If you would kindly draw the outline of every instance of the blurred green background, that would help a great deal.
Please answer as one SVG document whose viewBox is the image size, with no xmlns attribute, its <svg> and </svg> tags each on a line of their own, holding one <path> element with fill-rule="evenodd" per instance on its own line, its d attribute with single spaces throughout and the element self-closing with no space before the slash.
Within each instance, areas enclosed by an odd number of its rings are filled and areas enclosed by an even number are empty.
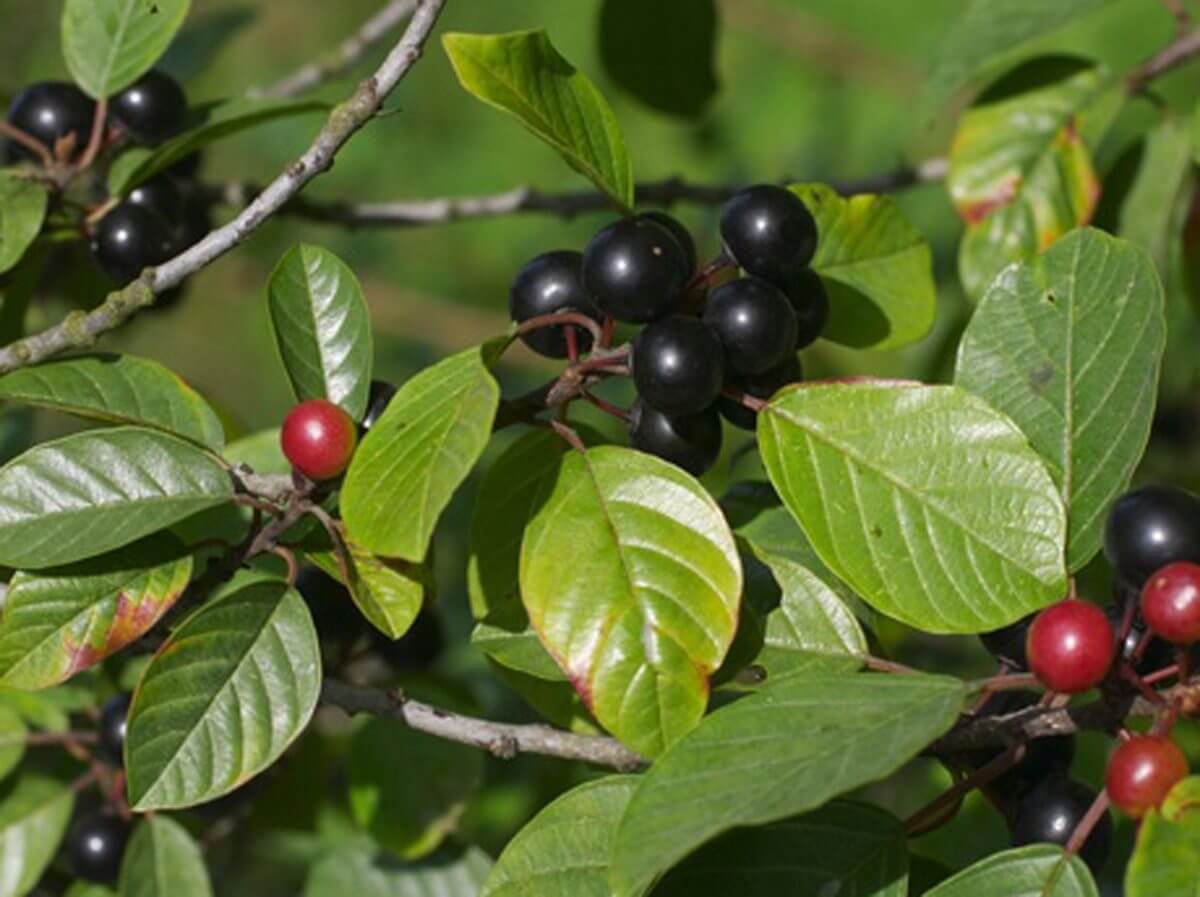
<svg viewBox="0 0 1200 897">
<path fill-rule="evenodd" d="M 944 153 L 957 111 L 955 107 L 923 120 L 916 111 L 933 56 L 962 3 L 958 0 L 722 0 L 717 68 L 721 92 L 699 120 L 672 119 L 640 105 L 606 78 L 597 53 L 597 0 L 450 0 L 440 29 L 491 32 L 546 26 L 558 50 L 592 78 L 614 105 L 641 180 L 679 175 L 701 182 L 739 184 L 767 179 L 843 182 Z M 268 223 L 248 244 L 193 278 L 186 302 L 172 311 L 145 315 L 104 345 L 160 359 L 200 389 L 244 432 L 276 425 L 291 401 L 270 339 L 262 289 L 275 260 L 296 241 L 320 243 L 342 255 L 361 276 L 373 311 L 378 375 L 397 382 L 437 358 L 505 330 L 507 284 L 527 258 L 554 247 L 580 248 L 609 215 L 595 214 L 566 221 L 537 214 L 421 228 L 347 231 L 284 217 Z M 480 104 L 459 88 L 439 44 L 432 43 L 425 59 L 388 102 L 388 111 L 358 136 L 306 194 L 313 199 L 379 201 L 488 193 L 526 184 L 545 190 L 582 188 L 585 183 L 510 118 Z M 193 20 L 245 9 L 248 23 L 186 87 L 193 102 L 235 96 L 252 86 L 270 83 L 346 36 L 381 4 L 376 0 L 195 0 Z M 866 373 L 945 379 L 958 332 L 968 312 L 953 275 L 959 225 L 941 185 L 927 185 L 898 195 L 902 208 L 933 245 L 939 283 L 940 324 L 922 344 L 893 354 L 851 352 L 820 343 L 804 357 L 809 373 Z M 1077 51 L 1127 68 L 1170 40 L 1175 24 L 1159 0 L 1123 0 L 1063 32 L 1045 37 L 1044 49 Z M 468 487 L 445 519 L 438 542 L 440 609 L 461 647 L 448 663 L 491 712 L 515 716 L 524 712 L 512 696 L 504 694 L 466 643 L 469 623 L 463 584 L 464 538 L 472 501 Z M 0 90 L 9 95 L 29 81 L 66 76 L 58 47 L 59 4 L 0 0 Z M 495 851 L 519 822 L 574 775 L 558 765 L 526 762 L 489 767 L 489 789 L 466 820 L 473 834 Z M 319 121 L 310 117 L 275 124 L 218 145 L 206 154 L 205 180 L 265 182 L 308 145 Z M 1005 843 L 999 816 L 971 801 L 965 814 L 945 830 L 914 843 L 914 850 L 959 867 Z M 883 634 L 911 663 L 981 675 L 990 671 L 973 639 L 914 639 L 900 631 Z M 904 814 L 926 800 L 943 774 L 931 768 L 872 790 L 873 796 Z M 694 231 L 703 256 L 716 251 L 715 210 L 683 205 L 676 212 Z M 501 374 L 513 392 L 551 369 L 516 347 Z M 1103 739 L 1086 739 L 1077 766 L 1096 782 L 1106 748 Z M 29 325 L 49 323 L 62 309 L 38 306 Z M 320 95 L 334 100 L 349 91 L 346 81 L 321 88 Z M 39 435 L 60 431 L 61 418 L 39 418 Z M 384 51 L 380 47 L 354 73 L 363 75 Z M 712 475 L 718 491 L 730 468 Z M 234 211 L 217 209 L 218 221 Z"/>
</svg>

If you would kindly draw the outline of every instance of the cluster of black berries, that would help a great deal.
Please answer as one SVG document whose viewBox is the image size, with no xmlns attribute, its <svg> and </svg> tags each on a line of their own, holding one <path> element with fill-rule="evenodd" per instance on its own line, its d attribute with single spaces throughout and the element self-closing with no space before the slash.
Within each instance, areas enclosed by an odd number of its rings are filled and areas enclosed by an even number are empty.
<svg viewBox="0 0 1200 897">
<path fill-rule="evenodd" d="M 721 415 L 738 428 L 754 429 L 755 412 L 734 397 L 743 394 L 762 400 L 803 376 L 797 352 L 820 336 L 828 315 L 828 300 L 819 277 L 808 267 L 817 246 L 817 224 L 801 200 L 787 189 L 761 184 L 740 191 L 725 204 L 720 219 L 723 255 L 697 276 L 697 255 L 692 237 L 676 219 L 657 211 L 614 222 L 597 233 L 583 252 L 555 251 L 536 257 L 519 272 L 510 290 L 510 315 L 518 323 L 569 309 L 607 325 L 609 321 L 645 324 L 632 343 L 631 367 L 639 399 L 629 413 L 632 446 L 663 458 L 699 476 L 717 459 L 721 444 Z M 569 356 L 568 335 L 562 325 L 523 333 L 522 339 L 536 352 L 556 359 Z M 712 276 L 733 264 L 743 275 L 709 289 Z M 577 352 L 591 350 L 591 335 L 578 330 Z"/>
<path fill-rule="evenodd" d="M 102 269 L 120 286 L 136 278 L 144 268 L 161 263 L 201 239 L 210 228 L 207 206 L 194 179 L 200 159 L 195 153 L 177 163 L 171 169 L 134 189 L 126 199 L 112 207 L 90 229 L 92 250 Z M 73 84 L 62 82 L 42 82 L 27 87 L 12 101 L 7 122 L 47 147 L 53 157 L 63 164 L 75 160 L 89 143 L 97 105 Z M 151 71 L 109 100 L 108 144 L 124 141 L 144 146 L 157 145 L 179 134 L 187 125 L 188 105 L 184 92 L 176 81 L 160 71 Z M 9 140 L 5 147 L 6 163 L 37 160 L 36 152 L 17 141 Z"/>
</svg>

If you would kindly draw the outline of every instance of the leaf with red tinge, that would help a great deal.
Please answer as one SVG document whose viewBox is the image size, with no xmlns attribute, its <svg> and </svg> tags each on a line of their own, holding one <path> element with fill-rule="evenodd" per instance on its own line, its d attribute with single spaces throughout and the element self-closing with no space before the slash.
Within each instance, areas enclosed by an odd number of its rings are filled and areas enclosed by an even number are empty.
<svg viewBox="0 0 1200 897">
<path fill-rule="evenodd" d="M 10 584 L 0 627 L 0 683 L 25 690 L 50 687 L 93 665 L 144 635 L 181 596 L 191 577 L 194 561 L 175 538 L 158 534 L 125 549 L 72 565 L 34 573 L 17 573 Z"/>
</svg>

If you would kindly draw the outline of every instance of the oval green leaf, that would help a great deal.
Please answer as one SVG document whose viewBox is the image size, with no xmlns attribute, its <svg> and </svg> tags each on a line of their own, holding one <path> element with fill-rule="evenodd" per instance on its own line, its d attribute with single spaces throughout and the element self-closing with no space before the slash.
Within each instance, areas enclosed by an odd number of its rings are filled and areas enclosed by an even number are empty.
<svg viewBox="0 0 1200 897">
<path fill-rule="evenodd" d="M 218 452 L 224 446 L 224 431 L 217 414 L 201 396 L 175 373 L 156 362 L 130 355 L 98 354 L 53 361 L 16 370 L 0 378 L 0 399 L 20 404 L 53 409 L 77 416 L 113 424 L 137 425 L 165 431 Z"/>
<path fill-rule="evenodd" d="M 187 16 L 191 0 L 66 0 L 61 21 L 63 54 L 72 77 L 82 89 L 96 99 L 109 97 L 132 83 L 149 70 L 164 52 Z"/>
<path fill-rule="evenodd" d="M 758 432 L 763 460 L 773 484 L 824 562 L 877 610 L 927 632 L 972 633 L 998 628 L 1061 598 L 1067 592 L 1063 554 L 1066 537 L 1066 517 L 1058 490 L 1042 462 L 1013 423 L 961 388 L 896 382 L 813 384 L 784 391 L 759 415 Z"/>
<path fill-rule="evenodd" d="M 19 713 L 13 708 L 0 704 L 0 779 L 6 778 L 20 763 L 24 755 L 28 733 L 28 727 Z"/>
<path fill-rule="evenodd" d="M 56 854 L 70 820 L 74 804 L 74 792 L 66 785 L 40 775 L 27 773 L 0 788 L 0 894 L 18 897 L 31 891 Z"/>
<path fill-rule="evenodd" d="M 890 349 L 920 340 L 930 331 L 936 314 L 936 293 L 932 267 L 932 255 L 928 242 L 907 220 L 891 197 L 865 194 L 843 199 L 832 188 L 817 184 L 797 184 L 790 188 L 802 199 L 818 223 L 819 243 L 811 267 L 822 277 L 830 297 L 830 319 L 822 335 L 832 341 L 859 348 Z"/>
<path fill-rule="evenodd" d="M 345 479 L 341 497 L 341 509 L 349 537 L 368 551 L 419 563 L 425 559 L 437 520 L 488 444 L 499 399 L 499 388 L 490 371 L 490 347 L 487 343 L 452 356 L 416 375 L 403 385 L 357 449 Z"/>
<path fill-rule="evenodd" d="M 234 491 L 227 472 L 206 452 L 173 436 L 143 428 L 127 427 L 81 433 L 38 445 L 0 469 L 0 563 L 17 568 L 40 568 L 71 563 L 118 548 L 206 509 L 230 501 Z"/>
<path fill-rule="evenodd" d="M 317 246 L 299 244 L 286 253 L 272 273 L 267 290 L 268 307 L 276 343 L 297 400 L 326 399 L 340 406 L 355 420 L 361 419 L 366 411 L 373 361 L 373 349 L 369 313 L 363 292 L 353 271 L 335 254 Z"/>
<path fill-rule="evenodd" d="M 148 666 L 136 691 L 129 716 L 125 755 L 130 803 L 136 811 L 176 808 L 207 802 L 234 789 L 274 762 L 307 725 L 318 700 L 321 677 L 320 649 L 313 623 L 302 598 L 282 581 L 260 579 L 203 606 L 173 633 Z"/>
<path fill-rule="evenodd" d="M 213 892 L 204 860 L 198 845 L 186 829 L 170 818 L 160 815 L 142 819 L 127 846 L 121 864 L 118 890 L 121 897 L 211 897 Z"/>
<path fill-rule="evenodd" d="M 525 531 L 520 562 L 521 595 L 533 627 L 599 722 L 635 750 L 653 757 L 696 725 L 705 711 L 709 689 L 708 677 L 722 663 L 736 631 L 743 573 L 733 538 L 718 506 L 694 478 L 662 460 L 625 448 L 604 446 L 567 455 L 537 501 L 542 504 Z"/>
<path fill-rule="evenodd" d="M 403 862 L 393 857 L 354 845 L 337 850 L 313 866 L 305 883 L 303 897 L 476 897 L 492 866 L 490 858 L 478 848 L 470 847 L 443 850 L 420 862 Z"/>
<path fill-rule="evenodd" d="M 0 274 L 7 272 L 19 262 L 40 232 L 45 217 L 48 201 L 48 194 L 45 186 L 15 171 L 0 169 Z"/>
<path fill-rule="evenodd" d="M 948 879 L 927 893 L 925 897 L 1098 897 L 1097 888 L 1086 866 L 1076 857 L 1068 857 L 1060 847 L 1042 844 L 997 853 L 978 862 Z"/>
<path fill-rule="evenodd" d="M 569 165 L 590 180 L 623 210 L 630 210 L 634 203 L 633 167 L 620 128 L 610 106 L 591 81 L 558 53 L 543 29 L 495 35 L 452 33 L 443 36 L 443 43 L 461 85 L 480 100 L 516 117 L 528 130 L 557 150 Z"/>
<path fill-rule="evenodd" d="M 363 616 L 382 633 L 392 639 L 398 639 L 408 631 L 436 585 L 429 565 L 380 558 L 343 538 L 350 582 L 343 582 Z M 339 581 L 344 581 L 335 552 L 329 551 L 308 554 L 308 559 Z"/>
<path fill-rule="evenodd" d="M 1200 776 L 1191 776 L 1174 787 L 1160 809 L 1152 811 L 1144 818 L 1138 830 L 1134 852 L 1126 869 L 1125 890 L 1127 897 L 1161 897 L 1165 895 L 1195 895 L 1197 888 L 1196 870 L 1200 868 Z"/>
<path fill-rule="evenodd" d="M 0 626 L 0 683 L 10 687 L 33 690 L 50 687 L 95 664 L 143 636 L 181 596 L 192 575 L 193 559 L 175 539 L 160 534 L 104 556 L 37 573 L 18 572 L 10 584 Z"/>
<path fill-rule="evenodd" d="M 621 821 L 613 851 L 610 881 L 615 897 L 641 897 L 656 878 L 710 839 L 736 827 L 769 824 L 815 809 L 833 797 L 888 776 L 951 727 L 959 715 L 966 691 L 956 679 L 921 675 L 848 674 L 791 677 L 776 681 L 708 716 L 694 731 L 676 743 L 643 775 Z"/>
<path fill-rule="evenodd" d="M 1068 512 L 1067 564 L 1070 571 L 1081 569 L 1098 551 L 1103 537 L 1104 514 L 1113 499 L 1127 486 L 1149 440 L 1166 332 L 1163 289 L 1151 260 L 1142 249 L 1090 228 L 1069 234 L 1034 261 L 1005 270 L 984 295 L 960 342 L 954 382 L 978 395 L 1013 419 L 1048 465 Z"/>
</svg>

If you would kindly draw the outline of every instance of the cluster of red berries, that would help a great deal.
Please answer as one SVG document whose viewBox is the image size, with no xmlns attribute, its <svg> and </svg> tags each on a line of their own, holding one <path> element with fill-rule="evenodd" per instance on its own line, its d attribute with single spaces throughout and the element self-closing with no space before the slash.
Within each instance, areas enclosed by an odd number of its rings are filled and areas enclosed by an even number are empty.
<svg viewBox="0 0 1200 897">
<path fill-rule="evenodd" d="M 144 268 L 161 263 L 199 241 L 210 229 L 208 206 L 195 179 L 200 157 L 196 153 L 177 162 L 172 168 L 135 188 L 125 199 L 109 208 L 98 221 L 86 224 L 95 260 L 119 287 L 135 279 Z M 97 104 L 74 85 L 63 82 L 43 82 L 31 85 L 19 93 L 10 106 L 7 122 L 41 144 L 60 163 L 75 163 L 90 142 Z M 181 133 L 188 121 L 188 104 L 182 87 L 167 74 L 153 70 L 110 99 L 105 147 L 112 149 L 126 142 L 147 147 L 159 144 Z M 35 161 L 39 154 L 16 140 L 7 140 L 4 149 L 6 163 Z"/>
<path fill-rule="evenodd" d="M 719 221 L 724 252 L 699 275 L 693 238 L 679 220 L 657 211 L 613 222 L 596 233 L 583 252 L 557 250 L 537 256 L 519 271 L 509 291 L 509 311 L 517 324 L 567 311 L 583 315 L 609 329 L 616 322 L 646 325 L 633 340 L 630 364 L 638 396 L 629 418 L 631 445 L 699 475 L 710 467 L 719 455 L 722 440 L 721 415 L 738 428 L 754 429 L 756 415 L 732 395 L 745 394 L 762 400 L 803 376 L 797 352 L 820 336 L 828 315 L 828 300 L 820 279 L 809 267 L 817 246 L 817 223 L 796 194 L 780 187 L 759 184 L 736 193 L 723 207 Z M 524 343 L 543 356 L 572 359 L 593 349 L 591 333 L 572 325 L 556 325 L 521 332 Z M 738 266 L 743 274 L 711 288 L 710 274 Z"/>
<path fill-rule="evenodd" d="M 1101 685 L 1117 664 L 1126 664 L 1139 677 L 1165 669 L 1176 660 L 1191 663 L 1190 648 L 1200 642 L 1200 498 L 1174 487 L 1148 486 L 1127 493 L 1116 501 L 1106 521 L 1105 554 L 1113 569 L 1118 603 L 1106 609 L 1072 597 L 1007 627 L 981 636 L 986 648 L 1012 670 L 1028 669 L 1052 693 L 1077 694 Z M 994 784 L 999 792 L 1017 796 L 1011 817 L 1014 845 L 1043 840 L 1064 843 L 1096 796 L 1088 788 L 1065 777 L 1074 751 L 1070 735 L 1031 742 L 1022 761 Z M 1136 819 L 1160 804 L 1172 787 L 1189 773 L 1185 756 L 1168 736 L 1154 734 L 1127 736 L 1113 752 L 1106 771 L 1106 789 L 1112 804 Z M 1080 854 L 1095 867 L 1104 864 L 1112 823 L 1104 816 Z M 1010 714 L 1032 703 L 1032 696 L 1018 707 L 1011 699 L 992 698 L 981 710 L 986 715 Z M 971 758 L 972 765 L 982 765 L 990 756 Z"/>
</svg>

